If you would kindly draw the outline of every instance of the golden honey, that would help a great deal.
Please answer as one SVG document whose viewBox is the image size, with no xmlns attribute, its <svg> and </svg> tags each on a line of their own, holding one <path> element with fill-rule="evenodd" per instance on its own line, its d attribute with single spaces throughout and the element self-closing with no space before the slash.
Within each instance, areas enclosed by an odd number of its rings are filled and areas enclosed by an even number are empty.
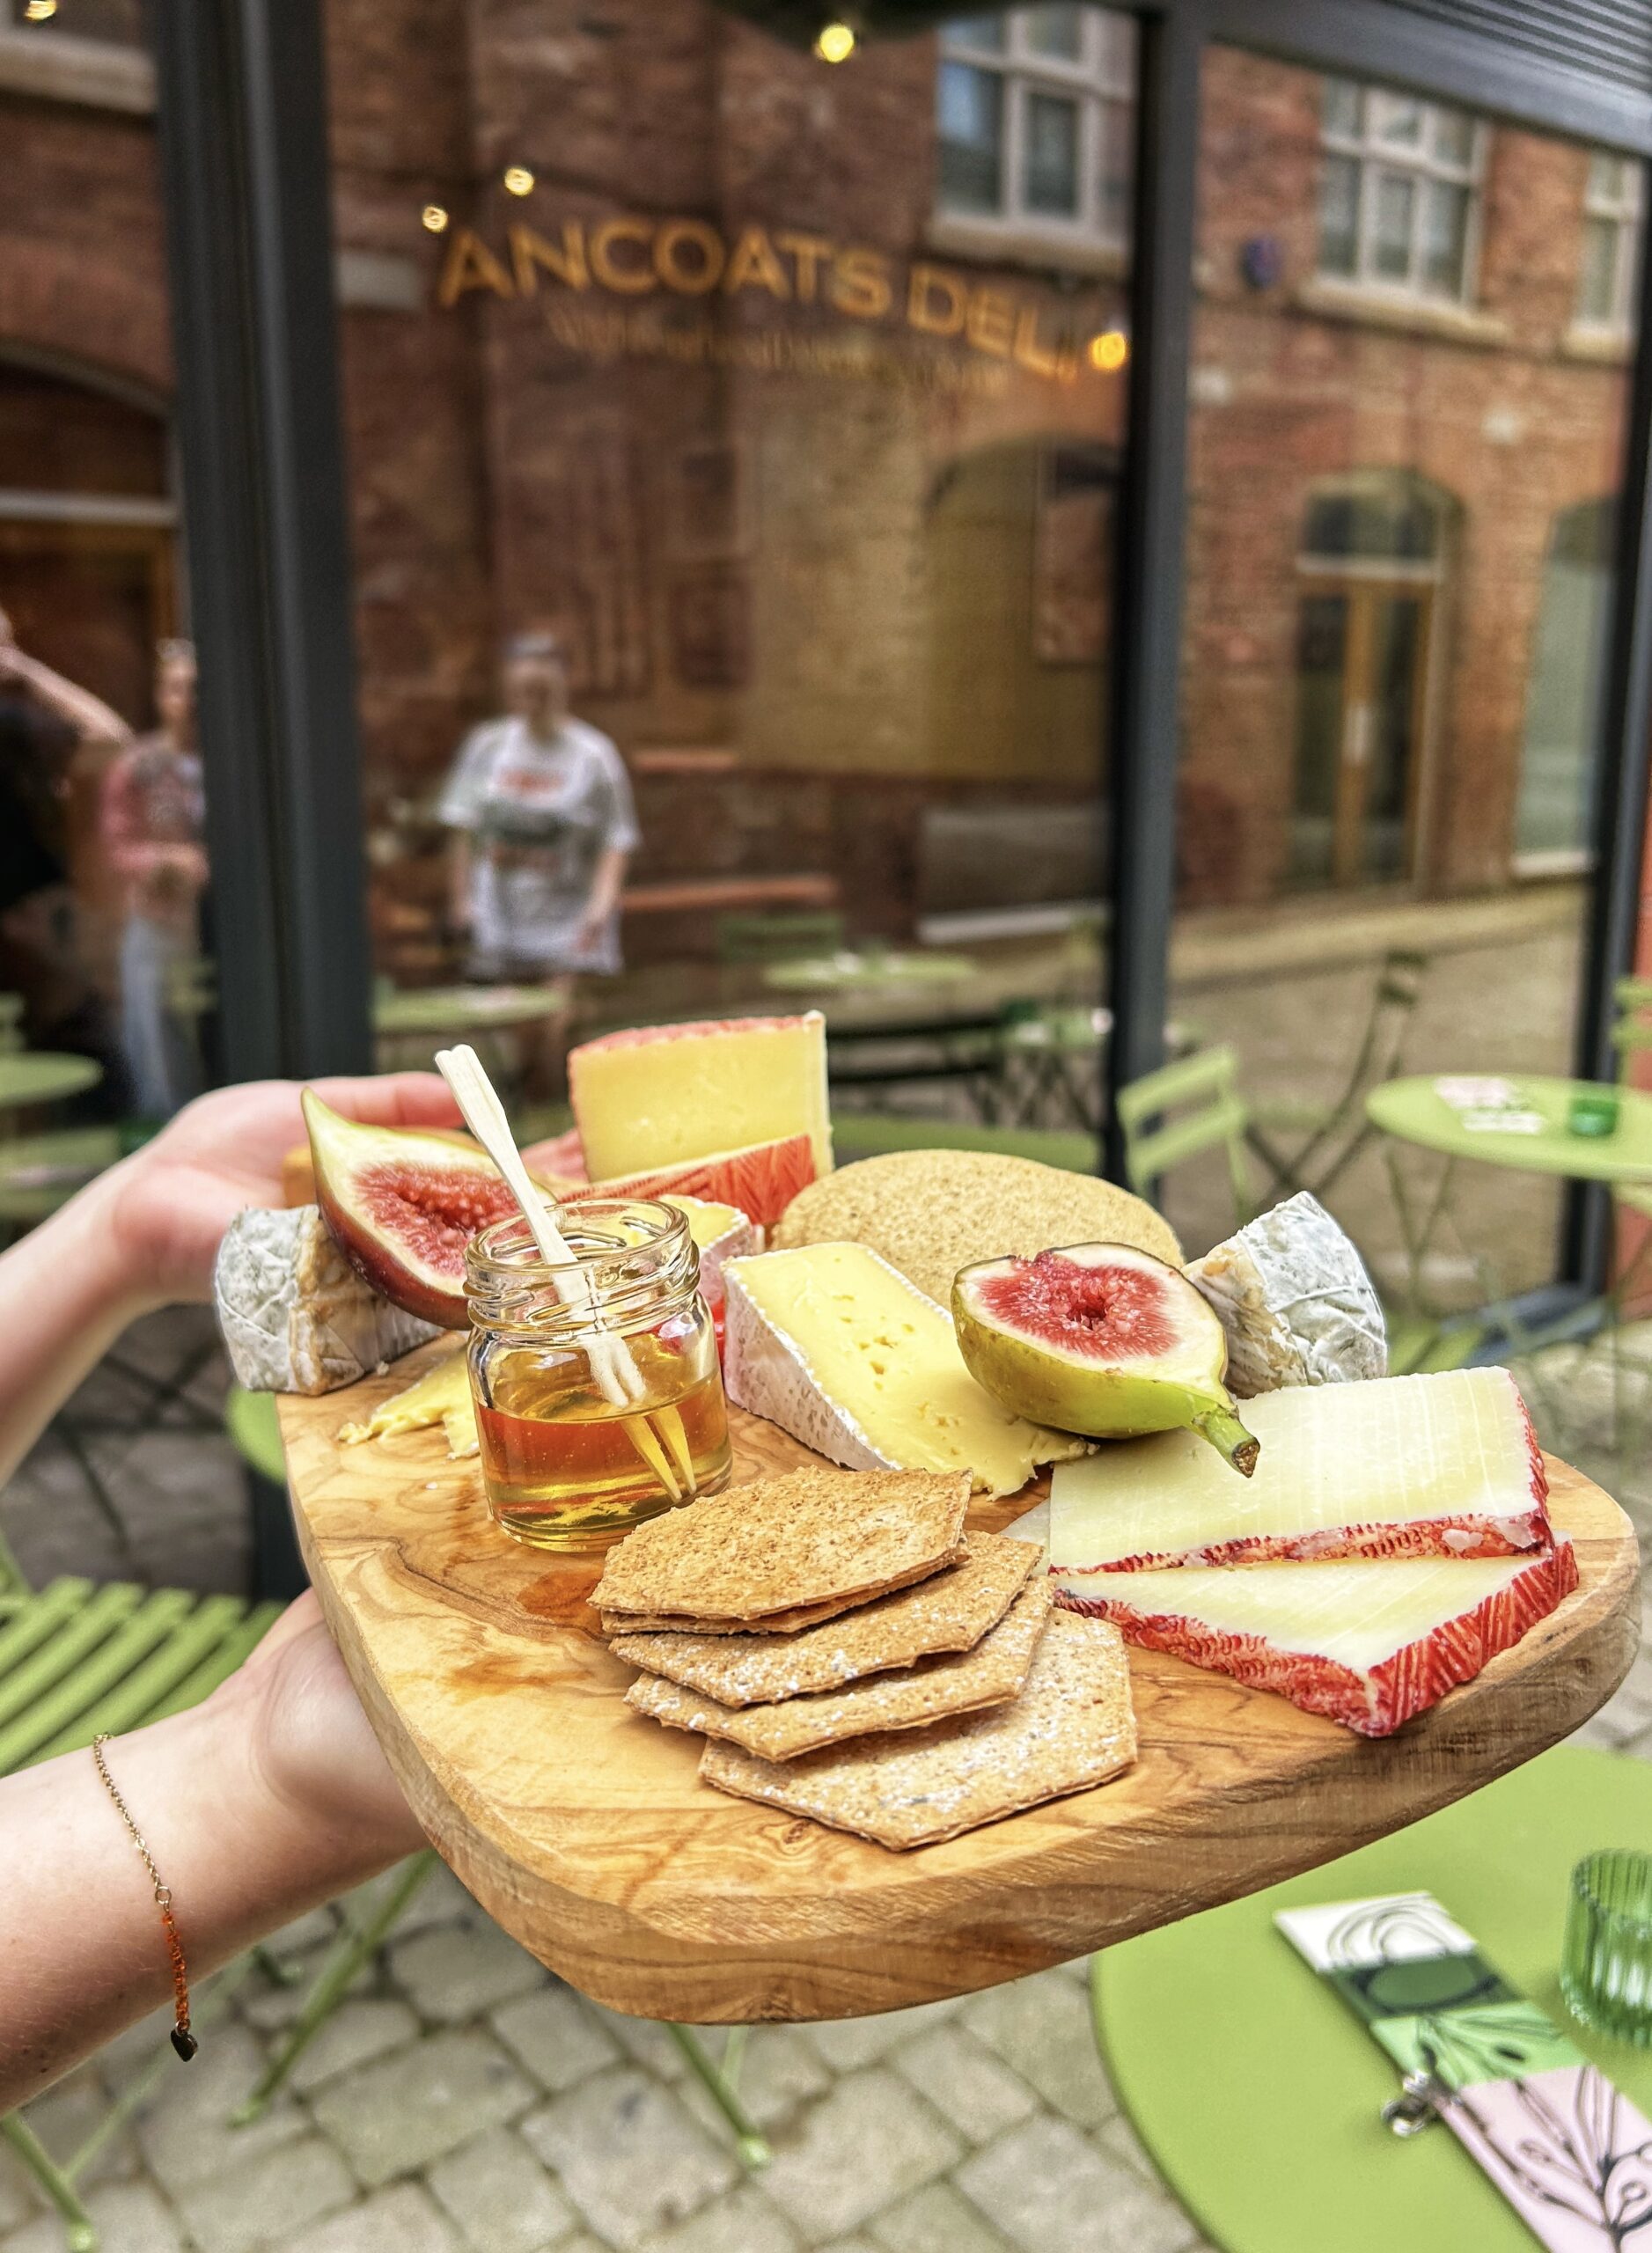
<svg viewBox="0 0 1652 2253">
<path fill-rule="evenodd" d="M 727 1415 L 712 1320 L 698 1289 L 698 1257 L 682 1213 L 649 1200 L 589 1199 L 558 1208 L 558 1222 L 576 1259 L 569 1269 L 547 1266 L 519 1220 L 502 1222 L 475 1238 L 466 1256 L 472 1325 L 469 1362 L 487 1501 L 494 1522 L 518 1540 L 550 1550 L 599 1549 L 647 1518 L 724 1486 L 731 1470 Z"/>
</svg>

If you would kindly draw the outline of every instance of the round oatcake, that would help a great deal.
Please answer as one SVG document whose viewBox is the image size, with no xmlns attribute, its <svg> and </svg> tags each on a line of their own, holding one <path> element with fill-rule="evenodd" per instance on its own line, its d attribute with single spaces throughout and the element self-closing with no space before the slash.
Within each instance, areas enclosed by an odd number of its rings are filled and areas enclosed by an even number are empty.
<svg viewBox="0 0 1652 2253">
<path fill-rule="evenodd" d="M 875 1156 L 839 1169 L 799 1192 L 769 1235 L 776 1250 L 844 1239 L 870 1246 L 944 1308 L 948 1304 L 958 1269 L 975 1260 L 1092 1242 L 1127 1244 L 1180 1267 L 1184 1254 L 1170 1225 L 1151 1206 L 1112 1183 L 1011 1156 L 943 1149 Z"/>
</svg>

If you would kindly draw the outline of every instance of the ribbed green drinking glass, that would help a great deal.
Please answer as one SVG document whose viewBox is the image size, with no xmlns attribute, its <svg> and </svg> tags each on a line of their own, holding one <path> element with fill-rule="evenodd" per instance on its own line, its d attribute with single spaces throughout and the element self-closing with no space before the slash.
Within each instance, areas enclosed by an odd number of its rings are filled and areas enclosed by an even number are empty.
<svg viewBox="0 0 1652 2253">
<path fill-rule="evenodd" d="M 1576 1865 L 1572 1874 L 1560 1974 L 1562 1994 L 1573 2014 L 1594 2031 L 1642 2047 L 1652 2047 L 1652 1855 L 1626 1849 L 1592 1853 Z"/>
</svg>

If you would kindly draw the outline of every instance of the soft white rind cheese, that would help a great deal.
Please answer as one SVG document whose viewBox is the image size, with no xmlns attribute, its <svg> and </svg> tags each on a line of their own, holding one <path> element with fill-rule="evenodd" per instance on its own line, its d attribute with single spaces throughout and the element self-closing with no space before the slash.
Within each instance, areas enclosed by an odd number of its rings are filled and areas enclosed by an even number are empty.
<svg viewBox="0 0 1652 2253">
<path fill-rule="evenodd" d="M 213 1279 L 218 1323 L 237 1381 L 247 1389 L 319 1395 L 348 1384 L 441 1333 L 437 1327 L 399 1310 L 368 1285 L 346 1261 L 314 1205 L 286 1210 L 245 1209 L 231 1224 L 221 1244 Z"/>
<path fill-rule="evenodd" d="M 1281 1387 L 1380 1378 L 1387 1373 L 1386 1328 L 1377 1297 L 1354 1244 L 1312 1196 L 1303 1192 L 1254 1221 L 1187 1268 L 1187 1275 L 1216 1311 L 1228 1338 L 1227 1384 L 1235 1396 L 1245 1399 Z"/>
</svg>

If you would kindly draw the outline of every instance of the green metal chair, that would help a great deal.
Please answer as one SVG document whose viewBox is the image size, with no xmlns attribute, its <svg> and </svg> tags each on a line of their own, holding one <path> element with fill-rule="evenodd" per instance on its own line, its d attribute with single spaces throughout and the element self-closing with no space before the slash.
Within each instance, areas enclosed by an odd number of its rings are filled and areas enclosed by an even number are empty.
<svg viewBox="0 0 1652 2253">
<path fill-rule="evenodd" d="M 1222 1044 L 1165 1066 L 1136 1080 L 1117 1095 L 1117 1107 L 1123 1134 L 1128 1184 L 1137 1194 L 1155 1199 L 1164 1175 L 1209 1149 L 1221 1148 L 1226 1159 L 1237 1228 L 1251 1219 L 1256 1208 L 1246 1149 L 1251 1114 L 1237 1087 L 1237 1059 L 1232 1047 Z"/>
<path fill-rule="evenodd" d="M 874 1112 L 839 1112 L 833 1120 L 833 1151 L 840 1165 L 892 1152 L 941 1149 L 980 1151 L 1024 1157 L 1067 1171 L 1094 1173 L 1099 1154 L 1093 1134 Z"/>
<path fill-rule="evenodd" d="M 0 1776 L 89 1745 L 96 1734 L 128 1731 L 186 1709 L 202 1699 L 240 1664 L 280 1611 L 277 1604 L 250 1606 L 244 1599 L 115 1583 L 99 1587 L 76 1576 L 56 1580 L 37 1593 L 31 1590 L 9 1548 L 0 1541 Z M 78 2148 L 62 2161 L 53 2160 L 20 2112 L 0 2117 L 0 2132 L 63 2220 L 70 2253 L 95 2253 L 99 2237 L 76 2188 L 88 2164 L 143 2101 L 153 2075 L 141 2071 Z"/>
<path fill-rule="evenodd" d="M 95 1177 L 116 1163 L 121 1155 L 120 1134 L 114 1126 L 93 1126 L 0 1141 L 0 1240 L 6 1241 L 49 1216 Z"/>
<path fill-rule="evenodd" d="M 715 928 L 718 958 L 723 964 L 768 964 L 838 953 L 845 945 L 845 922 L 841 914 L 832 910 L 766 914 L 731 914 L 719 916 Z"/>
</svg>

